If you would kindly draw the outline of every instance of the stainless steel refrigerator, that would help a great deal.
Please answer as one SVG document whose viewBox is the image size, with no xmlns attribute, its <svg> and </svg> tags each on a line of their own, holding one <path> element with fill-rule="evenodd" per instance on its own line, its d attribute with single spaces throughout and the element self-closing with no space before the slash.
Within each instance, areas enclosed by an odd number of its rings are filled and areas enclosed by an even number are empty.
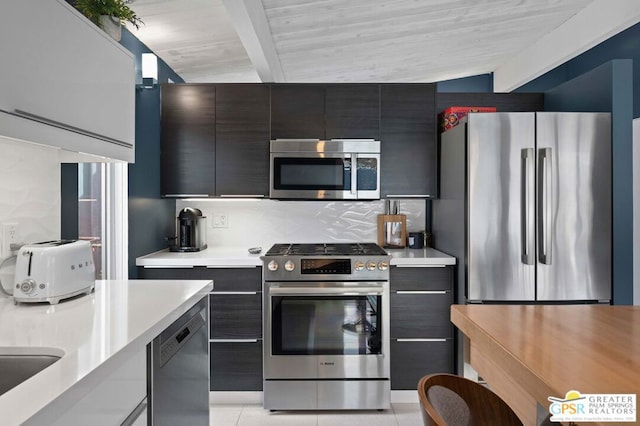
<svg viewBox="0 0 640 426">
<path fill-rule="evenodd" d="M 435 247 L 456 256 L 458 260 L 458 302 L 593 302 L 608 303 L 611 298 L 612 268 L 611 222 L 611 136 L 610 113 L 545 113 L 472 113 L 458 126 L 441 134 L 440 157 L 440 198 L 433 201 L 433 230 Z"/>
</svg>

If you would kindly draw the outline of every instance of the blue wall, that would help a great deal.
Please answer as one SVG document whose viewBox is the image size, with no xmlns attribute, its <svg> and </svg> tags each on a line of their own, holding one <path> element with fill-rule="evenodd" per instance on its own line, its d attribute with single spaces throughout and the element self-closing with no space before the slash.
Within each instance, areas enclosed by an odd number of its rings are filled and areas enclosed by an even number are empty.
<svg viewBox="0 0 640 426">
<path fill-rule="evenodd" d="M 168 245 L 164 238 L 174 234 L 175 212 L 176 205 L 174 199 L 162 199 L 160 193 L 160 90 L 158 85 L 151 89 L 136 89 L 136 102 L 135 163 L 129 165 L 129 277 L 133 279 L 138 277 L 135 265 L 135 258 L 167 247 Z M 135 55 L 136 61 L 137 80 L 140 81 L 140 67 L 141 53 L 153 52 L 124 28 L 121 44 Z M 166 82 L 169 77 L 176 83 L 185 82 L 165 62 L 158 58 L 158 82 Z"/>
<path fill-rule="evenodd" d="M 479 92 L 493 92 L 493 73 L 479 75 L 456 79 L 437 82 L 437 92 L 456 92 L 460 93 Z"/>
<path fill-rule="evenodd" d="M 544 92 L 553 88 L 558 85 L 581 75 L 603 64 L 615 59 L 631 59 L 636 63 L 640 63 L 640 23 L 608 39 L 584 53 L 552 70 L 517 89 L 518 92 Z M 633 72 L 633 118 L 640 117 L 640 67 L 634 67 Z M 592 90 L 589 86 L 583 90 Z M 631 90 L 630 86 L 627 90 Z"/>
</svg>

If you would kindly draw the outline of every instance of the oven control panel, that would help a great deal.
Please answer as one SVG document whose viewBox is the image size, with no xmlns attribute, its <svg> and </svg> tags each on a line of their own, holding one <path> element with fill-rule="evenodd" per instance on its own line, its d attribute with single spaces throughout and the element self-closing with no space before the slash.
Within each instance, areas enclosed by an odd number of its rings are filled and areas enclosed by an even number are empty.
<svg viewBox="0 0 640 426">
<path fill-rule="evenodd" d="M 350 257 L 308 257 L 278 256 L 265 259 L 264 279 L 268 281 L 284 280 L 288 281 L 297 280 L 307 280 L 314 281 L 322 279 L 366 280 L 387 280 L 389 272 L 389 256 L 376 256 L 356 258 Z"/>
<path fill-rule="evenodd" d="M 351 259 L 301 259 L 300 273 L 304 275 L 316 275 L 318 274 L 323 275 L 328 274 L 332 275 L 339 274 L 350 274 L 352 270 L 351 267 Z"/>
</svg>

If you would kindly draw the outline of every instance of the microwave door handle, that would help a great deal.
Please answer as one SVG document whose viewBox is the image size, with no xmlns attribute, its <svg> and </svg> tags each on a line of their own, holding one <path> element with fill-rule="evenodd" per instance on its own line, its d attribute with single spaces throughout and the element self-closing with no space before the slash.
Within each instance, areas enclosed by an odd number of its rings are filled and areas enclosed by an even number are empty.
<svg viewBox="0 0 640 426">
<path fill-rule="evenodd" d="M 353 153 L 352 155 L 351 153 L 351 191 L 350 191 L 352 195 L 356 195 L 357 193 L 357 154 Z"/>
</svg>

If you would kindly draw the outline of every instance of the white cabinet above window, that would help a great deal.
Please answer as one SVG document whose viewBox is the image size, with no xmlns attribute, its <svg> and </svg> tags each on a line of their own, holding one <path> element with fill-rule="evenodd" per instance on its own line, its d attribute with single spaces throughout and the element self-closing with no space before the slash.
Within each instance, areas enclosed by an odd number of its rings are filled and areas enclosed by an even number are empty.
<svg viewBox="0 0 640 426">
<path fill-rule="evenodd" d="M 72 151 L 91 154 L 118 160 L 134 162 L 135 110 L 135 67 L 133 55 L 63 0 L 4 0 L 0 17 L 0 55 L 2 62 L 0 69 L 0 136 L 58 147 Z"/>
</svg>

